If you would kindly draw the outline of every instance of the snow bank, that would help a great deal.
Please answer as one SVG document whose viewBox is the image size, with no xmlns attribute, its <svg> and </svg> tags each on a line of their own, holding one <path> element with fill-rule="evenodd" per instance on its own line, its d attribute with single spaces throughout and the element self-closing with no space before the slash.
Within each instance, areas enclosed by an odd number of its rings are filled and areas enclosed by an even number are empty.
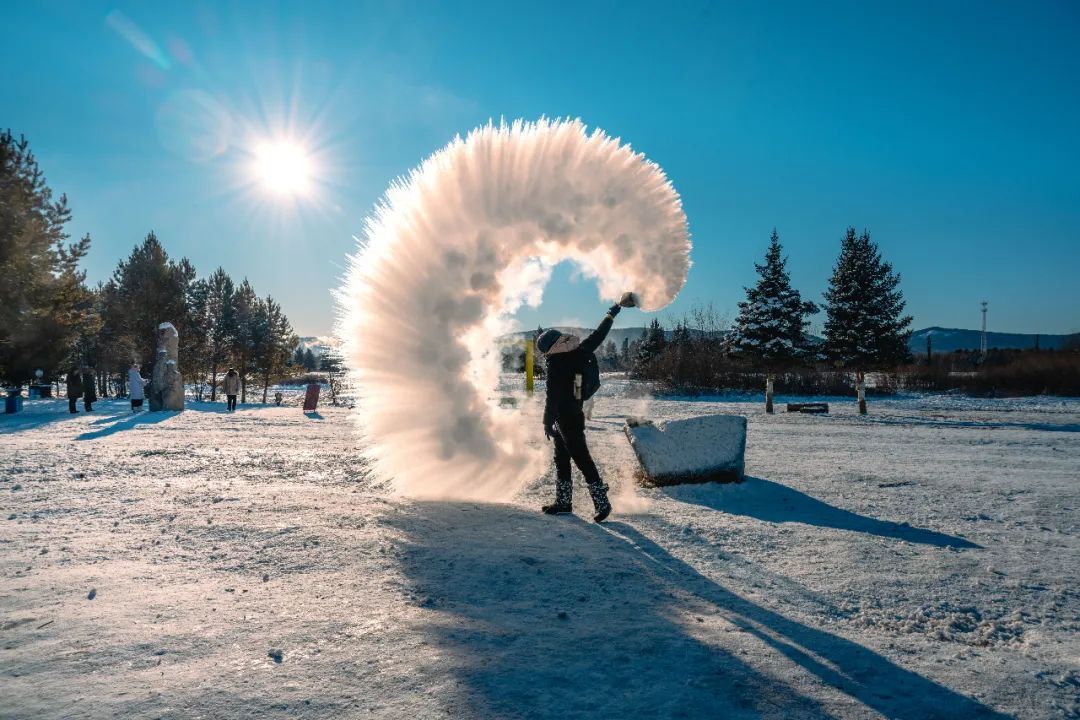
<svg viewBox="0 0 1080 720">
<path fill-rule="evenodd" d="M 741 416 L 727 415 L 711 415 L 663 422 L 659 424 L 633 418 L 627 419 L 625 432 L 641 464 L 645 481 L 654 485 L 669 485 L 692 482 L 741 480 L 744 474 L 747 418 Z"/>
<path fill-rule="evenodd" d="M 603 299 L 614 300 L 626 289 L 637 292 L 644 310 L 656 310 L 670 303 L 684 284 L 689 265 L 689 236 L 679 197 L 659 167 L 598 130 L 588 133 L 581 121 L 545 121 L 481 127 L 431 156 L 406 178 L 393 183 L 368 223 L 339 294 L 339 334 L 357 391 L 366 450 L 374 470 L 411 496 L 506 500 L 547 463 L 538 427 L 524 427 L 518 414 L 498 414 L 490 403 L 499 370 L 494 338 L 511 329 L 507 317 L 524 304 L 537 305 L 554 264 L 569 258 L 598 283 Z"/>
</svg>

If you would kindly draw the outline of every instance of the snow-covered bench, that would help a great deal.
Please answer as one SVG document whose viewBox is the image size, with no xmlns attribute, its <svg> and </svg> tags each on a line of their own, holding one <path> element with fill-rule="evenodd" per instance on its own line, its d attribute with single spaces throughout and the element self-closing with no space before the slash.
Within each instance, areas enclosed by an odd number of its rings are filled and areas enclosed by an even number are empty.
<svg viewBox="0 0 1080 720">
<path fill-rule="evenodd" d="M 657 486 L 715 481 L 724 482 L 740 482 L 744 476 L 747 421 L 745 417 L 730 415 L 711 415 L 680 420 L 664 421 L 657 424 L 639 418 L 627 418 L 625 432 L 641 464 L 640 480 L 645 484 Z"/>
<path fill-rule="evenodd" d="M 828 403 L 822 402 L 804 402 L 802 403 L 787 403 L 786 408 L 787 412 L 795 412 L 811 414 L 829 414 L 829 407 Z"/>
</svg>

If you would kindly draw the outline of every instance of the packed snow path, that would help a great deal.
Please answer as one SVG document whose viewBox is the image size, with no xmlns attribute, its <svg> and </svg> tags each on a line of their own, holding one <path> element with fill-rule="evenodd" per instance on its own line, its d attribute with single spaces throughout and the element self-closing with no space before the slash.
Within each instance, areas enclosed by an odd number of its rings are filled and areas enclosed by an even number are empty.
<svg viewBox="0 0 1080 720">
<path fill-rule="evenodd" d="M 0 715 L 6 718 L 191 717 L 414 718 L 739 717 L 1077 717 L 1078 705 L 1080 401 L 985 402 L 944 400 L 874 402 L 866 419 L 835 403 L 833 416 L 763 415 L 759 403 L 642 400 L 628 397 L 632 388 L 608 381 L 590 424 L 590 438 L 607 479 L 624 484 L 633 468 L 633 454 L 619 428 L 626 414 L 662 419 L 733 410 L 749 416 L 746 484 L 647 490 L 639 501 L 621 493 L 613 520 L 601 527 L 577 517 L 549 518 L 534 510 L 552 492 L 550 470 L 513 505 L 415 502 L 392 498 L 357 465 L 348 411 L 328 408 L 309 418 L 294 407 L 243 407 L 234 415 L 194 402 L 185 413 L 128 415 L 123 403 L 106 401 L 94 413 L 69 416 L 63 402 L 32 402 L 24 414 L 0 417 Z M 574 497 L 582 517 L 590 510 L 582 487 Z M 518 411 L 526 422 L 537 422 L 535 405 Z"/>
</svg>

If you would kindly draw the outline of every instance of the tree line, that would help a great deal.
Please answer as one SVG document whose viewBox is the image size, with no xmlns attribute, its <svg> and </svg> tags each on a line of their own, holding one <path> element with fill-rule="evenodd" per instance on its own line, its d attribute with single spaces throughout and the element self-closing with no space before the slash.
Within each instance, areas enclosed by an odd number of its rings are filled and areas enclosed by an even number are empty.
<svg viewBox="0 0 1080 720">
<path fill-rule="evenodd" d="M 816 303 L 806 301 L 791 284 L 779 235 L 774 229 L 762 264 L 754 264 L 758 278 L 753 286 L 745 288 L 746 296 L 730 329 L 725 327 L 712 307 L 697 310 L 676 323 L 670 337 L 655 318 L 637 343 L 625 343 L 621 353 L 608 345 L 599 358 L 606 366 L 620 365 L 639 378 L 657 380 L 676 387 L 731 388 L 747 389 L 747 383 L 765 383 L 767 409 L 771 411 L 774 378 L 781 375 L 787 392 L 820 392 L 850 385 L 848 378 L 852 374 L 861 400 L 866 373 L 908 362 L 911 316 L 905 315 L 899 275 L 884 258 L 868 232 L 849 227 L 841 240 L 840 251 L 824 297 L 825 324 L 822 340 L 808 335 L 809 317 L 822 311 Z"/>
<path fill-rule="evenodd" d="M 211 400 L 216 399 L 219 376 L 232 364 L 241 377 L 241 402 L 246 402 L 250 383 L 262 387 L 262 401 L 266 403 L 268 388 L 291 367 L 298 340 L 281 306 L 270 295 L 260 297 L 246 278 L 238 284 L 221 268 L 201 279 L 188 259 L 173 260 L 152 231 L 117 266 L 109 280 L 89 288 L 78 265 L 91 246 L 89 235 L 73 243 L 64 229 L 70 217 L 66 196 L 54 197 L 25 139 L 6 131 L 0 135 L 0 301 L 0 379 L 18 386 L 32 379 L 37 368 L 43 370 L 47 379 L 55 379 L 72 368 L 85 365 L 94 368 L 102 395 L 125 392 L 126 370 L 135 361 L 146 374 L 155 355 L 158 323 L 171 321 L 179 332 L 179 371 L 192 383 L 199 398 L 208 386 Z"/>
</svg>

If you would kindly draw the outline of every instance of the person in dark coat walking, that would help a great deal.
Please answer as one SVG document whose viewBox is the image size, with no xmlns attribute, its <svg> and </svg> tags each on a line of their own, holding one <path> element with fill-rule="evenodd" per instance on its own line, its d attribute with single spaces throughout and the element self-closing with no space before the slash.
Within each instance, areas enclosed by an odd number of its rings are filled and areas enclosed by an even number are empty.
<svg viewBox="0 0 1080 720">
<path fill-rule="evenodd" d="M 96 379 L 94 369 L 87 367 L 83 367 L 81 373 L 83 389 L 83 397 L 84 407 L 87 412 L 92 411 L 92 403 L 97 400 L 96 389 Z"/>
<path fill-rule="evenodd" d="M 625 293 L 620 303 L 611 307 L 597 329 L 584 339 L 552 329 L 540 333 L 535 340 L 536 349 L 546 357 L 546 399 L 543 420 L 545 437 L 554 442 L 554 460 L 556 468 L 556 502 L 542 507 L 543 512 L 550 514 L 571 513 L 572 507 L 571 460 L 583 474 L 594 505 L 596 522 L 603 522 L 612 510 L 607 494 L 608 486 L 604 484 L 586 443 L 582 390 L 583 372 L 586 361 L 602 344 L 622 306 L 632 306 L 635 297 L 630 293 Z"/>
<path fill-rule="evenodd" d="M 77 413 L 77 400 L 82 396 L 83 390 L 83 382 L 79 367 L 72 367 L 67 375 L 66 384 L 69 409 L 69 413 Z"/>
</svg>

